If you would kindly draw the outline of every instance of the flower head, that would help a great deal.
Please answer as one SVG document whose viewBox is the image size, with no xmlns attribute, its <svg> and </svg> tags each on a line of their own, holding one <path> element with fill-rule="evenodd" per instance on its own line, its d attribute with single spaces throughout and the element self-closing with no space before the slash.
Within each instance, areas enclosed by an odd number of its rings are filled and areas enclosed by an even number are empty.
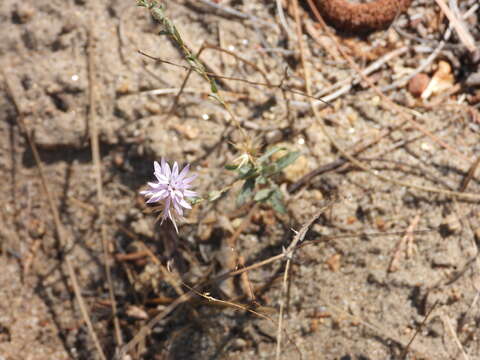
<svg viewBox="0 0 480 360">
<path fill-rule="evenodd" d="M 139 193 L 149 198 L 147 203 L 160 203 L 161 207 L 161 213 L 160 217 L 162 222 L 169 217 L 178 233 L 177 225 L 175 220 L 183 216 L 183 208 L 191 209 L 190 205 L 185 198 L 197 196 L 196 192 L 188 190 L 191 186 L 191 182 L 195 179 L 197 175 L 187 176 L 189 169 L 189 165 L 187 165 L 179 172 L 178 162 L 174 162 L 172 169 L 163 157 L 160 165 L 156 160 L 154 163 L 154 172 L 157 182 L 148 182 L 149 189 Z"/>
<path fill-rule="evenodd" d="M 256 164 L 256 159 L 260 150 L 261 145 L 261 141 L 257 138 L 249 138 L 244 141 L 240 143 L 232 145 L 242 154 L 240 156 L 233 160 L 233 163 L 237 166 L 237 170 L 246 164 Z"/>
</svg>

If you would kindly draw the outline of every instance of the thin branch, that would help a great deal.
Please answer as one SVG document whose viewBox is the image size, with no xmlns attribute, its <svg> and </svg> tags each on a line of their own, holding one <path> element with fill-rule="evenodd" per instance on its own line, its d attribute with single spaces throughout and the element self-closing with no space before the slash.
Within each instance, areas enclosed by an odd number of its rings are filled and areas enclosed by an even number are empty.
<svg viewBox="0 0 480 360">
<path fill-rule="evenodd" d="M 470 359 L 466 353 L 455 331 L 449 318 L 445 313 L 441 317 L 444 323 L 451 334 L 454 341 L 458 348 L 461 353 L 464 360 L 470 360 Z"/>
<path fill-rule="evenodd" d="M 284 31 L 289 39 L 294 42 L 298 40 L 297 39 L 295 35 L 290 28 L 288 24 L 284 13 L 282 4 L 282 0 L 276 0 L 276 8 L 280 23 Z"/>
<path fill-rule="evenodd" d="M 478 49 L 472 36 L 468 31 L 463 21 L 456 16 L 450 9 L 444 0 L 435 0 L 437 4 L 448 19 L 456 31 L 458 36 L 467 49 L 472 53 Z"/>
<path fill-rule="evenodd" d="M 285 252 L 287 260 L 282 284 L 282 296 L 280 296 L 280 310 L 278 316 L 277 341 L 276 346 L 276 360 L 280 360 L 281 355 L 282 329 L 283 316 L 285 301 L 287 297 L 288 288 L 287 283 L 288 283 L 290 266 L 294 250 L 298 243 L 302 241 L 311 225 L 314 223 L 326 208 L 323 208 L 315 214 L 299 231 L 290 245 Z M 300 53 L 303 61 L 304 57 L 303 44 L 301 30 L 301 21 L 300 19 L 297 0 L 293 0 L 292 3 L 295 16 L 295 28 L 298 41 L 297 42 L 300 49 Z M 301 63 L 305 66 L 305 61 Z"/>
<path fill-rule="evenodd" d="M 278 317 L 277 339 L 276 354 L 276 360 L 279 360 L 280 358 L 282 335 L 282 328 L 284 305 L 284 300 L 283 300 L 287 293 L 287 285 L 288 277 L 291 261 L 293 254 L 299 243 L 303 241 L 307 232 L 312 225 L 329 206 L 329 205 L 323 207 L 305 224 L 302 227 L 296 234 L 292 242 L 288 247 L 283 253 L 282 256 L 286 258 L 286 263 L 282 286 L 282 295 L 280 298 L 280 309 Z"/>
<path fill-rule="evenodd" d="M 402 352 L 402 353 L 399 358 L 401 359 L 405 359 L 412 344 L 418 334 L 424 326 L 426 322 L 438 304 L 438 299 L 433 305 L 432 307 L 426 315 L 422 322 L 418 327 L 416 331 L 410 340 L 407 344 Z"/>
</svg>

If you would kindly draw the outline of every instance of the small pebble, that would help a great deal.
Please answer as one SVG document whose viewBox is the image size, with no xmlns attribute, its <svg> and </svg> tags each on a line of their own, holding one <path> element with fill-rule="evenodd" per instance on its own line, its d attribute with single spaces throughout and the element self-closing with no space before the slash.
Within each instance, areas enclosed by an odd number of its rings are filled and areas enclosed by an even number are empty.
<svg viewBox="0 0 480 360">
<path fill-rule="evenodd" d="M 337 253 L 330 257 L 326 262 L 327 265 L 332 272 L 337 272 L 340 268 L 341 264 L 340 259 L 341 261 L 341 255 Z"/>
<path fill-rule="evenodd" d="M 132 92 L 132 88 L 131 83 L 125 80 L 117 84 L 116 90 L 116 94 L 119 95 L 125 95 Z"/>
<path fill-rule="evenodd" d="M 240 338 L 237 338 L 233 340 L 231 344 L 231 349 L 235 351 L 236 350 L 241 350 L 245 348 L 247 344 L 247 343 L 244 339 Z"/>
<path fill-rule="evenodd" d="M 265 138 L 266 143 L 269 144 L 274 144 L 282 140 L 283 136 L 282 132 L 280 130 L 276 129 L 274 130 L 272 130 L 266 133 Z"/>
<path fill-rule="evenodd" d="M 286 179 L 290 182 L 294 182 L 296 181 L 309 172 L 308 159 L 304 156 L 302 155 L 297 158 L 295 162 L 294 162 L 288 166 L 282 171 Z"/>
<path fill-rule="evenodd" d="M 416 97 L 420 97 L 423 92 L 427 87 L 430 81 L 430 80 L 429 76 L 423 73 L 418 73 L 420 74 L 416 74 L 412 79 L 411 78 L 408 84 L 408 90 L 412 95 Z"/>
<path fill-rule="evenodd" d="M 145 105 L 145 109 L 152 114 L 160 114 L 162 110 L 159 104 L 155 102 L 147 102 Z"/>
<path fill-rule="evenodd" d="M 131 318 L 141 320 L 147 320 L 149 317 L 145 310 L 144 310 L 137 306 L 133 305 L 132 306 L 128 306 L 125 312 L 127 316 L 128 316 Z"/>
</svg>

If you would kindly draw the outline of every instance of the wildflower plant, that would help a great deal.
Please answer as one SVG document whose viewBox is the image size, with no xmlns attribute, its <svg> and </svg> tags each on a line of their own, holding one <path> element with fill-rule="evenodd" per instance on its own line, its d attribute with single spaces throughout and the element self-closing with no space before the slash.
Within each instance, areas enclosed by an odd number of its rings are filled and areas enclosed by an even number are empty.
<svg viewBox="0 0 480 360">
<path fill-rule="evenodd" d="M 168 36 L 180 49 L 191 70 L 199 74 L 210 86 L 210 97 L 216 101 L 226 109 L 237 128 L 243 137 L 243 145 L 236 146 L 241 153 L 234 164 L 225 166 L 228 170 L 237 171 L 237 176 L 234 182 L 242 181 L 243 185 L 237 197 L 237 204 L 240 205 L 249 200 L 270 204 L 275 210 L 281 213 L 286 212 L 282 199 L 281 191 L 274 181 L 273 177 L 298 158 L 300 152 L 288 152 L 283 156 L 275 160 L 271 159 L 272 155 L 286 149 L 278 146 L 268 149 L 265 154 L 259 157 L 257 155 L 257 147 L 252 145 L 250 138 L 238 121 L 228 105 L 223 99 L 213 77 L 206 70 L 205 66 L 195 54 L 188 48 L 174 24 L 166 15 L 164 6 L 153 0 L 137 0 L 137 5 L 148 9 L 153 18 L 162 25 L 161 34 Z M 174 171 L 179 167 L 176 163 L 171 171 L 162 158 L 162 166 L 155 162 L 155 173 L 158 183 L 149 183 L 150 189 L 141 193 L 150 197 L 147 203 L 160 202 L 161 218 L 162 222 L 167 218 L 171 219 L 176 228 L 176 218 L 181 217 L 183 212 L 182 208 L 190 208 L 190 204 L 185 200 L 197 195 L 189 189 L 191 179 L 182 177 L 185 168 L 180 174 Z M 211 192 L 206 200 L 215 201 L 231 189 L 230 185 L 221 190 Z M 194 198 L 189 201 L 193 204 L 205 200 L 199 198 Z"/>
<path fill-rule="evenodd" d="M 180 172 L 178 162 L 174 162 L 172 169 L 163 157 L 160 165 L 156 160 L 154 163 L 154 174 L 156 178 L 157 182 L 148 182 L 149 189 L 139 193 L 149 198 L 146 203 L 159 203 L 159 205 L 155 210 L 160 211 L 159 219 L 161 219 L 161 223 L 168 218 L 171 220 L 178 234 L 178 229 L 176 221 L 183 217 L 183 208 L 191 209 L 191 206 L 187 200 L 196 196 L 196 192 L 190 190 L 192 181 L 198 176 L 196 175 L 188 176 L 189 170 L 189 165 L 186 165 Z"/>
<path fill-rule="evenodd" d="M 278 174 L 285 168 L 296 160 L 299 155 L 298 151 L 289 151 L 284 155 L 275 160 L 271 157 L 278 152 L 287 150 L 285 147 L 275 146 L 266 151 L 263 155 L 257 158 L 253 154 L 246 151 L 237 159 L 238 164 L 227 165 L 226 169 L 237 172 L 237 176 L 236 180 L 243 181 L 243 185 L 237 197 L 237 204 L 241 205 L 249 200 L 270 204 L 273 209 L 280 213 L 286 213 L 282 199 L 283 197 L 280 189 L 274 181 L 273 177 Z"/>
</svg>

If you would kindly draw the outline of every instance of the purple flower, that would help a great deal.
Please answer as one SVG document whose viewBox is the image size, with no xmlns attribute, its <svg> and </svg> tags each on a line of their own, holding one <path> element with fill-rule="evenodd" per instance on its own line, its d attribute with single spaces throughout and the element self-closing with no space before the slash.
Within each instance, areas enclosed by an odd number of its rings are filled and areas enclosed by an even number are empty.
<svg viewBox="0 0 480 360">
<path fill-rule="evenodd" d="M 182 218 L 183 214 L 183 208 L 191 209 L 190 205 L 185 198 L 197 196 L 196 192 L 188 190 L 191 186 L 191 182 L 195 179 L 197 175 L 186 177 L 189 171 L 189 165 L 186 165 L 180 173 L 177 162 L 174 162 L 172 169 L 163 157 L 160 165 L 156 160 L 154 163 L 154 172 L 157 182 L 148 182 L 150 189 L 139 192 L 149 198 L 147 203 L 154 203 L 159 202 L 161 206 L 161 223 L 168 217 L 172 221 L 178 234 L 176 219 Z"/>
</svg>

